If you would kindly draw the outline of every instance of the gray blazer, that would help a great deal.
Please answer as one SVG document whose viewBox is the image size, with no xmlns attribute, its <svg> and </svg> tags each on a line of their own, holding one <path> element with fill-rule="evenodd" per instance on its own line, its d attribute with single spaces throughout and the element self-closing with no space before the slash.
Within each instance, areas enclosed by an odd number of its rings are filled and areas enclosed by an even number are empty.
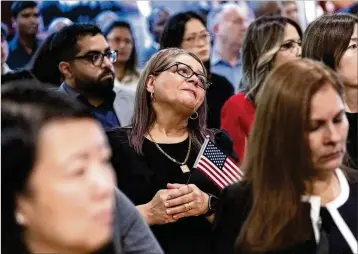
<svg viewBox="0 0 358 254">
<path fill-rule="evenodd" d="M 116 88 L 114 91 L 116 95 L 113 106 L 114 110 L 121 125 L 121 126 L 125 126 L 129 125 L 134 111 L 135 94 L 128 91 L 121 90 L 120 88 Z M 75 94 L 71 94 L 66 91 L 64 87 L 64 83 L 62 83 L 60 87 L 56 90 L 57 92 L 64 93 L 69 96 L 74 98 L 76 96 Z"/>
<path fill-rule="evenodd" d="M 141 216 L 137 209 L 134 205 L 120 190 L 116 189 L 116 203 L 114 225 L 113 223 L 114 228 L 113 241 L 115 250 L 115 254 L 164 254 L 164 253 L 156 239 L 147 224 Z"/>
</svg>

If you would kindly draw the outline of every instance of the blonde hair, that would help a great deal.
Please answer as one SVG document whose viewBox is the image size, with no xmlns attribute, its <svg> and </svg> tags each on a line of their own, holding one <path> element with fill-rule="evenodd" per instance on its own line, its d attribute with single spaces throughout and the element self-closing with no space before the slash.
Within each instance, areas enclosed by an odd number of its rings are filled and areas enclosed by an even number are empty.
<svg viewBox="0 0 358 254">
<path fill-rule="evenodd" d="M 242 56 L 243 76 L 242 81 L 247 95 L 252 102 L 256 105 L 256 96 L 268 74 L 273 69 L 273 62 L 277 53 L 279 50 L 284 38 L 284 29 L 287 23 L 293 25 L 301 37 L 302 33 L 301 30 L 297 23 L 284 17 L 278 16 L 265 16 L 254 21 L 249 27 L 244 40 L 242 50 Z"/>
</svg>

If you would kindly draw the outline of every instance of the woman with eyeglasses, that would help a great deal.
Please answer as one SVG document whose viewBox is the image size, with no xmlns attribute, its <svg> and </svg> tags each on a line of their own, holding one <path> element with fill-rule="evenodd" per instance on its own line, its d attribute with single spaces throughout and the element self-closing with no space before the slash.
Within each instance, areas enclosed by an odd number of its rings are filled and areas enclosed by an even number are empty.
<svg viewBox="0 0 358 254">
<path fill-rule="evenodd" d="M 117 51 L 117 58 L 113 65 L 114 65 L 115 76 L 114 87 L 115 90 L 122 89 L 135 93 L 137 86 L 139 78 L 139 72 L 136 65 L 137 63 L 136 47 L 131 27 L 128 21 L 120 19 L 111 22 L 103 29 L 103 33 L 112 49 Z"/>
<path fill-rule="evenodd" d="M 344 84 L 345 88 L 345 107 L 350 127 L 348 137 L 347 146 L 349 158 L 346 163 L 351 167 L 358 169 L 358 110 L 358 83 L 357 68 L 358 51 L 357 47 L 358 33 L 358 17 L 350 14 L 335 14 L 331 15 L 326 15 L 319 18 L 310 24 L 305 32 L 303 39 L 302 54 L 305 57 L 321 61 L 338 73 Z"/>
<path fill-rule="evenodd" d="M 221 112 L 221 129 L 225 130 L 232 137 L 234 144 L 234 150 L 240 160 L 243 160 L 247 141 L 254 118 L 255 109 L 259 101 L 257 96 L 260 92 L 263 83 L 266 77 L 274 68 L 279 66 L 288 61 L 300 58 L 301 54 L 301 41 L 302 33 L 299 25 L 290 19 L 279 16 L 266 16 L 255 20 L 249 27 L 244 40 L 242 48 L 242 60 L 243 76 L 242 80 L 244 89 L 240 92 L 229 99 L 225 104 Z"/>
<path fill-rule="evenodd" d="M 234 93 L 234 89 L 228 80 L 224 77 L 210 72 L 210 56 L 211 50 L 210 35 L 202 18 L 194 12 L 190 11 L 176 14 L 170 17 L 165 26 L 162 36 L 160 44 L 161 49 L 165 48 L 174 47 L 181 48 L 189 52 L 196 54 L 201 61 L 203 62 L 207 70 L 209 78 L 212 84 L 206 92 L 208 107 L 208 113 L 207 124 L 209 128 L 220 128 L 220 112 L 223 105 Z"/>
<path fill-rule="evenodd" d="M 166 254 L 185 254 L 212 253 L 211 243 L 213 240 L 210 219 L 210 215 L 214 214 L 219 189 L 204 175 L 192 168 L 206 136 L 210 136 L 223 145 L 226 137 L 222 132 L 214 133 L 206 127 L 206 102 L 205 93 L 209 86 L 208 74 L 203 64 L 196 55 L 177 48 L 168 48 L 160 51 L 151 58 L 142 72 L 138 85 L 136 96 L 137 103 L 130 127 L 114 129 L 108 132 L 109 141 L 113 150 L 112 162 L 117 173 L 117 180 L 119 188 L 130 198 L 150 226 Z M 231 142 L 227 142 L 229 147 L 225 149 L 231 149 Z"/>
</svg>

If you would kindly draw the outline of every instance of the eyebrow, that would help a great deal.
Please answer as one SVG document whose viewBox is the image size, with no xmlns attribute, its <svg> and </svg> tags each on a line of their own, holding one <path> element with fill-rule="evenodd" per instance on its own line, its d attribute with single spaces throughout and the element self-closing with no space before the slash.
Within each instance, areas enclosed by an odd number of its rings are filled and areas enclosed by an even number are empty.
<svg viewBox="0 0 358 254">
<path fill-rule="evenodd" d="M 97 50 L 91 50 L 87 52 L 83 55 L 88 55 L 101 53 L 102 55 L 102 52 Z M 107 47 L 104 51 L 105 54 L 107 52 L 110 51 L 110 47 Z"/>
<path fill-rule="evenodd" d="M 83 152 L 76 153 L 70 156 L 63 161 L 62 164 L 68 166 L 74 160 L 79 160 L 77 159 L 83 160 L 87 160 L 89 157 L 89 152 L 87 151 L 81 151 Z M 107 143 L 103 142 L 105 143 L 97 144 L 97 145 L 93 147 L 95 149 L 101 153 L 104 154 L 110 158 L 112 157 L 112 152 Z"/>
<path fill-rule="evenodd" d="M 204 33 L 209 32 L 205 29 L 202 30 L 198 32 L 187 33 L 189 34 L 187 35 L 192 35 Z"/>
<path fill-rule="evenodd" d="M 333 117 L 336 118 L 343 115 L 345 112 L 345 111 L 346 110 L 342 109 Z M 327 120 L 321 119 L 310 119 L 310 122 L 318 122 L 323 123 Z"/>
<path fill-rule="evenodd" d="M 350 39 L 352 40 L 350 41 L 357 42 L 357 37 L 355 37 Z"/>
</svg>

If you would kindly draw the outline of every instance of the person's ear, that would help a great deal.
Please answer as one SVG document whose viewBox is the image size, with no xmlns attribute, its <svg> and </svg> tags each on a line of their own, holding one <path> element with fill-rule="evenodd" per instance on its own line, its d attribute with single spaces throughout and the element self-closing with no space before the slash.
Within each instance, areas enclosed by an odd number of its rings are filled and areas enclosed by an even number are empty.
<svg viewBox="0 0 358 254">
<path fill-rule="evenodd" d="M 152 94 L 153 92 L 154 94 L 155 86 L 155 76 L 151 75 L 150 75 L 147 80 L 146 89 L 148 92 Z"/>
<path fill-rule="evenodd" d="M 60 72 L 65 78 L 66 79 L 68 79 L 72 78 L 73 74 L 72 76 L 72 70 L 69 62 L 61 61 L 58 66 L 58 68 Z"/>
<path fill-rule="evenodd" d="M 216 37 L 219 31 L 219 25 L 217 22 L 214 26 L 213 24 L 212 30 L 212 34 L 215 36 L 213 37 Z"/>
</svg>

